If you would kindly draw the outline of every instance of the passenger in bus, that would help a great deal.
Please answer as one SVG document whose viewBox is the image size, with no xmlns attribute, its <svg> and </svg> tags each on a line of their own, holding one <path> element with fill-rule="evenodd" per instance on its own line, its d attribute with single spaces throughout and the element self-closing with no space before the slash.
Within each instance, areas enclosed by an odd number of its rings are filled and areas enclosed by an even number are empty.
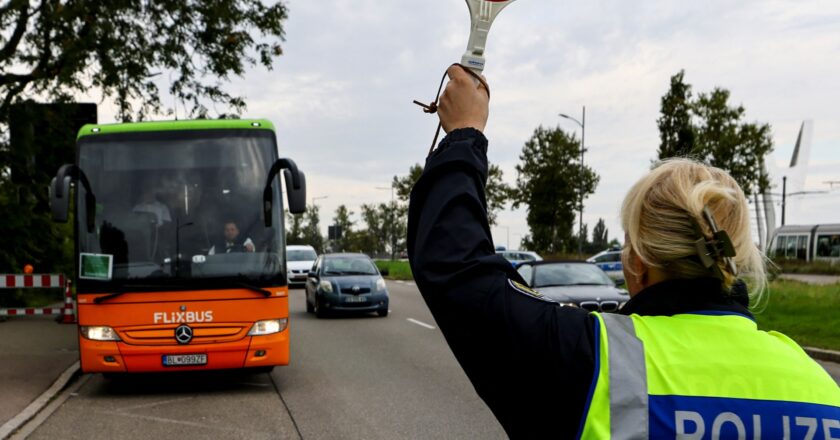
<svg viewBox="0 0 840 440">
<path fill-rule="evenodd" d="M 255 247 L 253 241 L 248 237 L 240 237 L 240 231 L 237 223 L 233 220 L 229 220 L 225 222 L 224 229 L 223 238 L 214 243 L 208 252 L 208 255 L 213 255 L 217 253 L 250 252 L 255 252 Z"/>
<path fill-rule="evenodd" d="M 137 204 L 133 207 L 132 212 L 139 213 L 148 213 L 154 215 L 158 227 L 162 226 L 166 223 L 172 222 L 172 219 L 168 207 L 157 199 L 157 192 L 156 188 L 148 183 L 142 186 L 142 190 L 141 197 Z"/>
</svg>

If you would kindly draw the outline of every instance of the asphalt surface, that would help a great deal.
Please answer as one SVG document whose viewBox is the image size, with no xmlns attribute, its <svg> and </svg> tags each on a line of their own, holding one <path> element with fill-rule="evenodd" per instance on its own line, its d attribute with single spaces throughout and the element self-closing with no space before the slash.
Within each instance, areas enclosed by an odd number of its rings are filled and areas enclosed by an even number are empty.
<svg viewBox="0 0 840 440">
<path fill-rule="evenodd" d="M 391 315 L 383 319 L 372 314 L 366 316 L 320 319 L 305 313 L 302 290 L 293 291 L 291 318 L 294 326 L 291 367 L 275 370 L 273 376 L 304 438 L 363 438 L 367 439 L 422 438 L 469 438 L 482 439 L 505 438 L 504 431 L 477 395 L 446 344 L 431 315 L 414 285 L 389 282 Z"/>
<path fill-rule="evenodd" d="M 138 439 L 168 439 L 240 438 L 245 439 L 308 438 L 388 439 L 399 438 L 467 438 L 484 439 L 505 438 L 505 434 L 492 414 L 478 397 L 450 351 L 414 285 L 389 282 L 391 315 L 384 318 L 371 315 L 319 319 L 305 313 L 304 290 L 292 290 L 290 305 L 292 339 L 291 366 L 277 368 L 270 374 L 224 374 L 128 377 L 111 381 L 100 375 L 85 376 L 73 387 L 64 392 L 65 400 L 38 427 L 29 427 L 29 439 L 80 439 L 103 438 Z"/>
<path fill-rule="evenodd" d="M 79 358 L 76 325 L 55 323 L 55 316 L 23 316 L 10 318 L 0 323 L 0 390 L 0 425 L 11 419 L 27 407 L 34 398 L 44 392 L 59 375 Z"/>
<path fill-rule="evenodd" d="M 303 290 L 291 291 L 292 365 L 277 368 L 271 373 L 217 373 L 197 375 L 141 375 L 109 380 L 100 375 L 84 375 L 63 392 L 37 418 L 11 438 L 56 439 L 118 438 L 123 439 L 288 439 L 378 439 L 449 438 L 482 439 L 506 438 L 502 428 L 477 395 L 454 358 L 413 283 L 389 283 L 392 313 L 384 319 L 371 314 L 320 319 L 306 313 Z M 77 352 L 65 352 L 68 341 L 45 342 L 45 349 L 64 362 L 75 360 Z M 61 370 L 58 365 L 47 365 L 34 354 L 33 359 L 17 358 L 16 362 L 31 362 L 32 368 Z M 0 341 L 0 348 L 25 356 L 29 347 Z M 20 324 L 21 331 L 38 335 L 38 326 L 57 325 L 34 320 L 32 324 Z M 827 371 L 840 383 L 840 364 L 820 362 Z M 24 377 L 2 377 L 3 382 L 25 387 Z"/>
</svg>

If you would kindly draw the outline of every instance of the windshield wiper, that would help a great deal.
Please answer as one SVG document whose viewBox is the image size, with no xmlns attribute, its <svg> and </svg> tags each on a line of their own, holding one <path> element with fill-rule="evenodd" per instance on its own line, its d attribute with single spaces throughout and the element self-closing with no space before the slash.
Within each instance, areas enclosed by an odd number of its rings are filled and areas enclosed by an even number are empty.
<svg viewBox="0 0 840 440">
<path fill-rule="evenodd" d="M 134 289 L 143 289 L 160 290 L 161 285 L 151 284 L 125 284 L 120 287 L 122 290 L 113 293 L 98 297 L 94 298 L 94 303 L 98 304 L 108 300 L 122 295 L 130 292 L 125 288 Z"/>
<path fill-rule="evenodd" d="M 348 272 L 343 272 L 343 274 L 350 275 L 376 275 L 374 274 L 369 272 L 353 271 L 346 271 Z"/>
<path fill-rule="evenodd" d="M 255 286 L 239 280 L 231 280 L 234 284 L 239 286 L 253 291 L 262 294 L 267 298 L 272 296 L 272 292 L 268 290 Z"/>
</svg>

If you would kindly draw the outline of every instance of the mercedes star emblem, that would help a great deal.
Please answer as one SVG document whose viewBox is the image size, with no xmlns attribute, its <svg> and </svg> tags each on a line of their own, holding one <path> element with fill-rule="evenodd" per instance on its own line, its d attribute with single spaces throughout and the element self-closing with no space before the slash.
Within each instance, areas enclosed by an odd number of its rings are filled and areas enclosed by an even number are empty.
<svg viewBox="0 0 840 440">
<path fill-rule="evenodd" d="M 189 326 L 185 325 L 181 325 L 175 329 L 175 337 L 176 341 L 180 344 L 186 344 L 190 343 L 193 337 L 193 330 Z"/>
</svg>

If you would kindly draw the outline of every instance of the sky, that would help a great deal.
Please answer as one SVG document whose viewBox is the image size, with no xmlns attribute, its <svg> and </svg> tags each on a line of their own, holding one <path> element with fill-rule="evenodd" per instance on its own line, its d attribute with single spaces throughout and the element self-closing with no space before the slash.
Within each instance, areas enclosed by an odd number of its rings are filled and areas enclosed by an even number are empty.
<svg viewBox="0 0 840 440">
<path fill-rule="evenodd" d="M 647 171 L 659 145 L 657 121 L 661 96 L 667 92 L 670 77 L 682 69 L 695 92 L 707 92 L 718 86 L 731 91 L 731 103 L 744 105 L 747 120 L 771 124 L 775 149 L 772 159 L 785 172 L 802 120 L 814 121 L 809 173 L 803 188 L 788 188 L 788 192 L 830 191 L 803 195 L 797 209 L 786 213 L 788 224 L 840 223 L 840 183 L 831 188 L 823 182 L 840 180 L 840 1 L 717 1 L 695 2 L 602 0 L 598 1 L 518 0 L 501 12 L 489 33 L 485 72 L 491 88 L 490 116 L 485 133 L 490 143 L 488 159 L 502 168 L 505 182 L 514 183 L 519 153 L 537 126 L 558 127 L 580 134 L 580 126 L 557 115 L 562 112 L 580 119 L 582 106 L 586 106 L 586 164 L 594 168 L 601 180 L 594 194 L 586 200 L 583 218 L 590 231 L 599 218 L 604 218 L 611 237 L 622 239 L 618 210 L 628 188 Z M 308 198 L 320 207 L 324 234 L 338 204 L 346 204 L 360 227 L 359 205 L 389 201 L 391 178 L 407 174 L 411 165 L 423 162 L 438 120 L 422 112 L 411 100 L 432 101 L 442 72 L 465 52 L 469 29 L 468 8 L 463 0 L 384 1 L 290 0 L 284 52 L 271 71 L 256 67 L 228 83 L 227 90 L 244 97 L 248 107 L 242 117 L 267 118 L 275 123 L 281 156 L 292 157 L 307 174 Z M 493 232 L 495 244 L 515 248 L 528 232 L 524 208 L 501 212 Z M 99 122 L 114 121 L 113 111 L 103 106 Z M 781 188 L 781 176 L 775 176 L 774 183 Z"/>
</svg>

